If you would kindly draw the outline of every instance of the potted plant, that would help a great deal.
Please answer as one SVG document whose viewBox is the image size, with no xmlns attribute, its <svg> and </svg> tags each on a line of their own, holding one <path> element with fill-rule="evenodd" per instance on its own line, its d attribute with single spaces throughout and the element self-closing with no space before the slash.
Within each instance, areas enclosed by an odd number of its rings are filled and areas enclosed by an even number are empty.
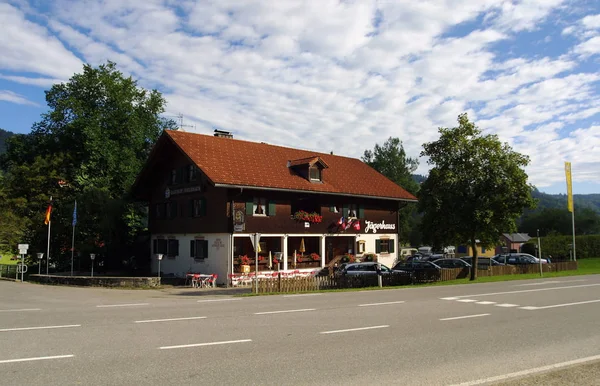
<svg viewBox="0 0 600 386">
<path fill-rule="evenodd" d="M 249 273 L 250 271 L 250 260 L 248 256 L 246 255 L 242 255 L 244 256 L 239 256 L 238 261 L 238 262 L 240 266 L 240 271 L 243 273 Z"/>
<path fill-rule="evenodd" d="M 322 216 L 315 212 L 309 213 L 303 210 L 298 210 L 300 211 L 295 212 L 292 218 L 297 221 L 303 222 L 320 223 L 322 222 Z"/>
<path fill-rule="evenodd" d="M 372 262 L 377 260 L 377 256 L 375 253 L 369 252 L 370 253 L 366 253 L 362 256 L 364 261 L 368 262 Z"/>
<path fill-rule="evenodd" d="M 313 261 L 320 261 L 321 259 L 321 257 L 316 253 L 312 253 L 311 252 L 310 257 Z"/>
</svg>

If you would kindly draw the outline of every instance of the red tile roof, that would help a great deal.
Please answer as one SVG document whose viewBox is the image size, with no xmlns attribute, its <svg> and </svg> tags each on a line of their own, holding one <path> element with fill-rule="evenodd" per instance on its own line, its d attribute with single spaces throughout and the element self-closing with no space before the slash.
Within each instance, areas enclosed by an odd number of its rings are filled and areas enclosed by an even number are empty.
<svg viewBox="0 0 600 386">
<path fill-rule="evenodd" d="M 309 165 L 312 166 L 319 161 L 325 168 L 329 166 L 319 157 L 314 156 L 312 157 L 304 158 L 300 159 L 292 160 L 289 162 L 289 166 Z"/>
<path fill-rule="evenodd" d="M 227 185 L 325 193 L 347 195 L 370 196 L 376 198 L 388 198 L 402 200 L 417 200 L 413 195 L 358 159 L 310 151 L 221 137 L 169 130 L 164 132 L 163 136 L 171 139 L 202 171 L 215 185 Z M 319 156 L 329 167 L 323 171 L 323 183 L 312 183 L 288 168 L 288 161 L 303 159 L 312 159 Z"/>
</svg>

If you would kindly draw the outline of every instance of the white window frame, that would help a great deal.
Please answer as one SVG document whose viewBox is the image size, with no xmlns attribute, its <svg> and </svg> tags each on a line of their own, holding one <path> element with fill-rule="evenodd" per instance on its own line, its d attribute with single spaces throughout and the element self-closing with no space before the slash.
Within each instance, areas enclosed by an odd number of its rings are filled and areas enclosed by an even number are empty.
<svg viewBox="0 0 600 386">
<path fill-rule="evenodd" d="M 255 197 L 253 200 L 253 216 L 267 216 L 267 207 L 266 203 L 267 203 L 266 199 L 262 197 Z M 262 207 L 262 214 L 256 213 L 259 205 Z"/>
<path fill-rule="evenodd" d="M 322 180 L 322 171 L 316 166 L 309 166 L 309 180 L 312 181 L 317 182 L 321 182 Z M 318 178 L 313 178 L 311 174 L 311 172 L 313 169 L 317 170 L 318 176 Z"/>
<path fill-rule="evenodd" d="M 356 204 L 348 204 L 348 218 L 352 218 L 353 219 L 357 218 L 358 214 L 358 205 Z"/>
</svg>

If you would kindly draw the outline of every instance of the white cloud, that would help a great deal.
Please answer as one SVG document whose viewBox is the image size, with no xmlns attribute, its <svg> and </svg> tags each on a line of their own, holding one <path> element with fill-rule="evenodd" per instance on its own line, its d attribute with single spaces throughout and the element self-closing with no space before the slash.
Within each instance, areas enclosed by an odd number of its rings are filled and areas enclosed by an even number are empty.
<svg viewBox="0 0 600 386">
<path fill-rule="evenodd" d="M 35 78 L 32 77 L 16 76 L 0 75 L 0 79 L 8 80 L 12 82 L 29 85 L 33 85 L 43 87 L 50 87 L 54 84 L 63 82 L 68 79 L 57 79 L 37 77 Z"/>
<path fill-rule="evenodd" d="M 141 85 L 160 89 L 168 100 L 168 115 L 184 114 L 186 124 L 196 125 L 196 131 L 210 133 L 215 126 L 234 131 L 235 137 L 358 157 L 366 150 L 394 135 L 402 139 L 408 155 L 417 156 L 423 143 L 437 139 L 439 126 L 455 126 L 457 114 L 467 110 L 485 132 L 497 133 L 503 139 L 532 157 L 531 180 L 534 184 L 552 183 L 563 177 L 559 160 L 574 156 L 587 170 L 597 166 L 594 156 L 576 153 L 578 148 L 590 149 L 584 135 L 597 136 L 594 126 L 587 123 L 598 115 L 598 75 L 580 70 L 581 61 L 597 52 L 595 37 L 599 15 L 588 15 L 568 26 L 557 21 L 567 3 L 562 0 L 396 0 L 312 1 L 162 0 L 56 0 L 45 15 L 26 18 L 36 12 L 34 7 L 0 5 L 10 15 L 1 20 L 21 43 L 18 49 L 0 39 L 9 54 L 0 59 L 1 78 L 14 82 L 41 85 L 55 79 L 63 79 L 82 69 L 80 59 L 95 65 L 113 59 L 123 71 L 140 79 Z M 498 51 L 498 43 L 518 44 L 521 32 L 536 30 L 549 18 L 579 41 L 559 54 L 550 55 L 543 51 L 519 54 Z M 567 136 L 571 124 L 581 130 Z M 539 46 L 558 45 L 556 38 Z M 424 159 L 418 172 L 427 172 Z M 552 168 L 560 169 L 556 174 L 545 172 Z M 35 50 L 24 49 L 31 43 Z"/>
<path fill-rule="evenodd" d="M 13 92 L 9 90 L 0 90 L 0 101 L 2 101 L 24 105 L 39 106 L 38 104 L 29 100 L 23 96 L 19 94 Z"/>
</svg>

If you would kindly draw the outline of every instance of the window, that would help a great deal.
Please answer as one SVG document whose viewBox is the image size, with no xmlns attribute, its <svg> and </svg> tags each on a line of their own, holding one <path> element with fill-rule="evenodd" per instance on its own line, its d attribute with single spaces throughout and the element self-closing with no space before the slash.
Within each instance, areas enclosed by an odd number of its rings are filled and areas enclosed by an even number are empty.
<svg viewBox="0 0 600 386">
<path fill-rule="evenodd" d="M 172 201 L 166 204 L 166 216 L 171 219 L 176 217 L 177 215 L 177 203 L 176 201 Z"/>
<path fill-rule="evenodd" d="M 160 254 L 167 255 L 167 247 L 168 249 L 167 240 L 165 239 L 154 239 L 153 244 L 153 250 L 154 254 Z"/>
<path fill-rule="evenodd" d="M 165 218 L 166 214 L 166 204 L 164 203 L 159 203 L 155 205 L 155 216 L 158 220 L 159 219 Z"/>
<path fill-rule="evenodd" d="M 176 239 L 168 239 L 167 248 L 167 256 L 170 257 L 175 257 L 179 255 L 179 241 Z"/>
<path fill-rule="evenodd" d="M 309 167 L 309 177 L 310 181 L 321 181 L 321 171 L 318 167 L 314 166 L 310 166 L 312 167 Z"/>
<path fill-rule="evenodd" d="M 331 206 L 330 207 L 330 212 L 335 213 L 339 213 L 339 207 L 337 205 L 333 205 Z"/>
<path fill-rule="evenodd" d="M 253 207 L 253 215 L 256 216 L 265 216 L 267 215 L 266 208 L 266 199 L 264 198 L 254 198 Z"/>
<path fill-rule="evenodd" d="M 169 183 L 169 185 L 173 185 L 177 183 L 177 169 L 172 169 L 171 172 Z"/>
<path fill-rule="evenodd" d="M 355 204 L 349 204 L 348 207 L 348 217 L 352 217 L 356 218 L 357 216 L 357 205 Z"/>
<path fill-rule="evenodd" d="M 394 253 L 394 240 L 392 239 L 379 239 L 374 241 L 376 241 L 376 253 L 386 254 L 390 253 Z"/>
<path fill-rule="evenodd" d="M 194 258 L 195 259 L 204 259 L 208 257 L 208 241 L 206 240 L 199 239 L 195 240 L 191 240 L 190 243 L 190 257 Z"/>
<path fill-rule="evenodd" d="M 190 205 L 191 215 L 193 217 L 198 217 L 205 216 L 206 214 L 206 199 L 204 198 L 200 198 L 198 199 L 194 199 L 190 201 Z"/>
<path fill-rule="evenodd" d="M 197 169 L 195 165 L 191 164 L 187 166 L 186 175 L 186 181 L 195 181 L 197 178 Z"/>
</svg>

